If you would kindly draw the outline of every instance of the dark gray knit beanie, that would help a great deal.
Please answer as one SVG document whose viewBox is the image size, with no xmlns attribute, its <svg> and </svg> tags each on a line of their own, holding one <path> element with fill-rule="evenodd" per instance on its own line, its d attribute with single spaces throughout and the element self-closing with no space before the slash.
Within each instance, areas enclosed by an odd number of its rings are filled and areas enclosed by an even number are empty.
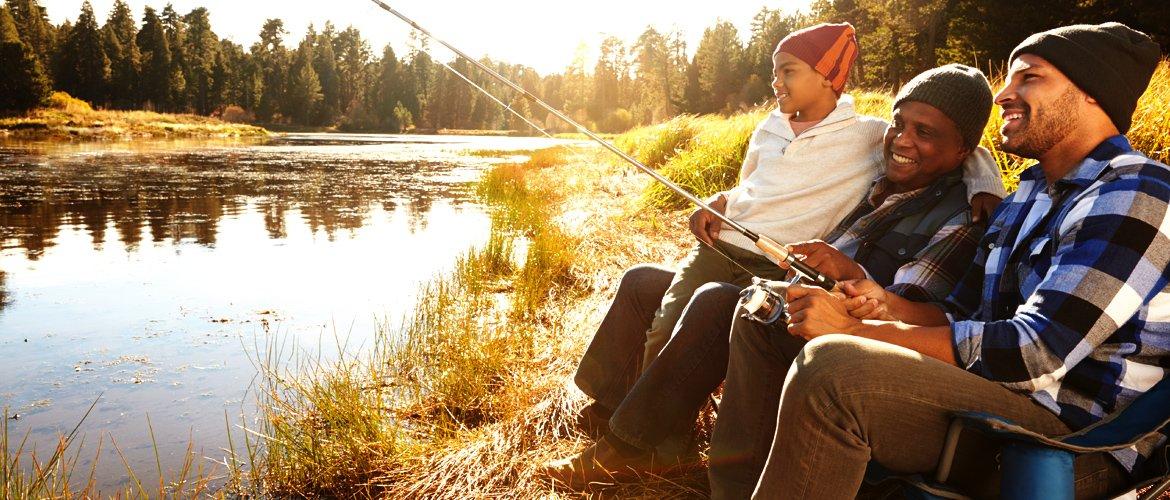
<svg viewBox="0 0 1170 500">
<path fill-rule="evenodd" d="M 989 118 L 992 104 L 992 95 L 988 80 L 979 69 L 957 64 L 949 64 L 920 73 L 903 86 L 895 98 L 893 108 L 906 101 L 916 101 L 928 104 L 938 109 L 951 119 L 958 128 L 966 146 L 972 148 L 978 145 L 984 128 Z"/>
<path fill-rule="evenodd" d="M 1084 92 L 1095 99 L 1122 134 L 1128 131 L 1138 99 L 1144 92 L 1159 61 L 1161 48 L 1146 35 L 1115 21 L 1097 25 L 1071 25 L 1033 34 L 1014 49 L 1008 61 L 1014 61 L 1020 54 L 1029 53 L 1042 57 L 1057 68 Z"/>
</svg>

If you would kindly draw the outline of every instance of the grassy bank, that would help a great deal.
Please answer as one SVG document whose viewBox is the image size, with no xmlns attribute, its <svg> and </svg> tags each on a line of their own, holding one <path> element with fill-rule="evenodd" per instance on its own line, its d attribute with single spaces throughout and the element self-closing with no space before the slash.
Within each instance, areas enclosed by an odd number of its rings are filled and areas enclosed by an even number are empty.
<svg viewBox="0 0 1170 500">
<path fill-rule="evenodd" d="M 623 269 L 638 262 L 675 262 L 692 241 L 684 226 L 689 207 L 599 149 L 557 149 L 536 151 L 526 163 L 499 165 L 485 175 L 478 190 L 492 211 L 493 229 L 487 245 L 467 251 L 451 272 L 437 277 L 424 287 L 419 305 L 402 327 L 380 330 L 376 347 L 364 355 L 325 365 L 313 360 L 281 364 L 271 355 L 265 364 L 262 436 L 265 452 L 248 484 L 271 494 L 456 498 L 495 496 L 522 498 L 563 496 L 532 475 L 543 462 L 579 451 L 589 442 L 572 429 L 573 415 L 587 401 L 570 383 L 571 374 L 613 294 Z M 766 110 L 726 117 L 684 117 L 619 136 L 616 143 L 641 160 L 703 196 L 733 185 L 750 132 Z M 1170 66 L 1161 65 L 1150 92 L 1142 99 L 1130 137 L 1136 147 L 1165 162 L 1170 154 L 1170 124 L 1160 113 L 1170 105 Z M 616 487 L 602 493 L 619 497 L 684 498 L 704 496 L 704 476 L 700 473 L 680 478 L 646 478 L 640 483 Z M 998 117 L 993 117 L 982 142 L 993 151 L 1011 186 L 1026 163 L 997 149 Z M 889 93 L 856 93 L 860 113 L 889 117 Z"/>
<path fill-rule="evenodd" d="M 463 497 L 488 495 L 535 496 L 550 493 L 550 487 L 532 476 L 538 465 L 586 444 L 569 426 L 581 397 L 566 386 L 565 374 L 570 372 L 625 267 L 640 261 L 670 261 L 682 255 L 685 242 L 672 237 L 681 230 L 680 217 L 638 213 L 637 200 L 645 179 L 614 167 L 598 151 L 555 148 L 537 151 L 523 164 L 502 164 L 485 174 L 478 191 L 491 208 L 492 232 L 487 244 L 464 253 L 450 273 L 438 276 L 423 288 L 418 307 L 401 329 L 388 327 L 379 332 L 377 346 L 364 356 L 327 365 L 309 361 L 266 364 L 264 425 L 257 431 L 265 436 L 266 458 L 255 473 L 271 494 L 364 495 Z M 664 491 L 691 492 L 686 486 L 673 486 Z"/>
<path fill-rule="evenodd" d="M 86 102 L 72 97 L 62 92 L 54 92 L 47 107 L 36 109 L 20 116 L 0 117 L 0 137 L 6 136 L 30 139 L 89 139 L 106 140 L 132 138 L 262 138 L 270 135 L 265 129 L 250 125 L 224 122 L 216 118 L 187 114 L 168 114 L 145 111 L 119 111 L 95 110 Z"/>
</svg>

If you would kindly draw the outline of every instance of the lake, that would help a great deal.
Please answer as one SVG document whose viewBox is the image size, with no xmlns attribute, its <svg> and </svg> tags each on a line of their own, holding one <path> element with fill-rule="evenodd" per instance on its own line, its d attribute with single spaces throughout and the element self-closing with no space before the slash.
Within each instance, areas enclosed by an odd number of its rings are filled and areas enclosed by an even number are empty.
<svg viewBox="0 0 1170 500">
<path fill-rule="evenodd" d="M 127 143 L 73 143 L 0 142 L 0 406 L 7 408 L 11 452 L 25 435 L 41 460 L 51 455 L 58 437 L 71 431 L 94 401 L 99 401 L 78 431 L 85 441 L 76 467 L 83 482 L 102 441 L 96 468 L 98 486 L 108 489 L 126 485 L 127 471 L 116 451 L 121 451 L 144 484 L 157 484 L 156 452 L 171 475 L 191 444 L 198 456 L 221 461 L 230 431 L 238 448 L 242 438 L 238 426 L 255 418 L 255 361 L 275 349 L 283 358 L 295 354 L 324 357 L 360 353 L 379 328 L 394 329 L 412 309 L 419 285 L 450 267 L 458 255 L 488 239 L 490 220 L 475 199 L 474 182 L 485 168 L 502 159 L 471 154 L 479 150 L 524 152 L 562 142 L 535 138 L 317 134 L 293 134 L 263 143 L 212 141 L 139 141 Z"/>
</svg>

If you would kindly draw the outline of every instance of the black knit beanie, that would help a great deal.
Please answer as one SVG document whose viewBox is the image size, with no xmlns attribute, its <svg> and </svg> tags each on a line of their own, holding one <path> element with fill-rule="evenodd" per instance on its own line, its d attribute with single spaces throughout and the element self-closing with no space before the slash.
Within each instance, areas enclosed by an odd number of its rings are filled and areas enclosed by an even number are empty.
<svg viewBox="0 0 1170 500">
<path fill-rule="evenodd" d="M 1071 25 L 1033 34 L 1016 47 L 1009 58 L 1009 62 L 1026 53 L 1042 57 L 1066 75 L 1077 87 L 1096 100 L 1122 134 L 1128 131 L 1138 99 L 1144 92 L 1159 61 L 1161 48 L 1146 35 L 1115 21 L 1097 25 Z"/>
<path fill-rule="evenodd" d="M 949 64 L 920 73 L 903 86 L 895 98 L 894 108 L 906 101 L 918 101 L 935 107 L 952 120 L 957 126 L 966 146 L 972 148 L 978 145 L 984 128 L 989 118 L 992 105 L 992 96 L 988 80 L 979 69 L 957 64 Z"/>
</svg>

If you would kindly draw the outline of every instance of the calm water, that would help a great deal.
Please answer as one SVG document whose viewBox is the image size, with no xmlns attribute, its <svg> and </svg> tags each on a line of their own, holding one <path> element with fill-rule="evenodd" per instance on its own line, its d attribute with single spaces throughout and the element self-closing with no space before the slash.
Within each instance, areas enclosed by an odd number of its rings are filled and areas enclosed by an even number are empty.
<svg viewBox="0 0 1170 500">
<path fill-rule="evenodd" d="M 257 371 L 251 361 L 269 345 L 334 357 L 340 344 L 353 353 L 368 345 L 378 324 L 394 328 L 412 308 L 418 284 L 450 266 L 457 255 L 487 239 L 489 218 L 475 202 L 472 182 L 492 160 L 467 154 L 475 150 L 527 150 L 553 144 L 541 139 L 303 134 L 264 144 L 177 142 L 72 145 L 0 142 L 0 356 L 0 405 L 19 417 L 8 421 L 10 436 L 28 436 L 39 457 L 49 457 L 59 435 L 69 432 L 99 395 L 101 399 L 81 429 L 87 451 L 79 464 L 85 477 L 99 438 L 105 447 L 98 465 L 99 484 L 107 488 L 120 484 L 127 473 L 110 444 L 116 443 L 143 480 L 155 481 L 154 449 L 147 428 L 148 414 L 165 468 L 176 468 L 189 442 L 205 457 L 222 458 L 228 431 L 224 413 L 236 424 L 254 414 L 254 394 L 247 391 Z"/>
</svg>

